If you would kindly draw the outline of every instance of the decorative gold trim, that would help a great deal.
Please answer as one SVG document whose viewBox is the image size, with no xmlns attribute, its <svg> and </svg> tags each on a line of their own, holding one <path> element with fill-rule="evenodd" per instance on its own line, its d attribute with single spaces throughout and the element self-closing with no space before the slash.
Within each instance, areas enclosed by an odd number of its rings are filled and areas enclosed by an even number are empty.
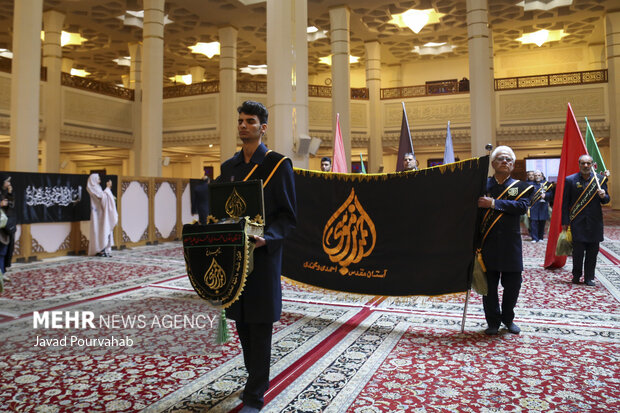
<svg viewBox="0 0 620 413">
<path fill-rule="evenodd" d="M 425 175 L 438 168 L 442 174 L 449 170 L 453 171 L 457 169 L 462 170 L 468 164 L 474 163 L 478 164 L 481 158 L 469 158 L 464 160 L 448 164 L 435 166 L 415 171 L 409 171 L 389 173 L 360 174 L 352 173 L 343 173 L 325 172 L 294 167 L 294 173 L 304 176 L 319 178 L 327 180 L 341 180 L 354 182 L 357 181 L 365 182 L 378 181 L 384 181 L 392 178 L 409 176 L 414 177 L 420 175 Z"/>
</svg>

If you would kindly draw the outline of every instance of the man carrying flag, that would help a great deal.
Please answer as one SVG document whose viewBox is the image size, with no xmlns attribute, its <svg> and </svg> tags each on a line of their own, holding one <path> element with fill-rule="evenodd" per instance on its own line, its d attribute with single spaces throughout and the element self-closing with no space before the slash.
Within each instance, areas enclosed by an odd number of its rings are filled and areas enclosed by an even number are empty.
<svg viewBox="0 0 620 413">
<path fill-rule="evenodd" d="M 513 150 L 506 146 L 498 146 L 491 155 L 491 163 L 495 174 L 487 179 L 487 195 L 478 199 L 478 207 L 485 209 L 481 225 L 481 254 L 486 270 L 488 293 L 483 298 L 483 306 L 488 327 L 484 333 L 488 335 L 497 335 L 502 322 L 511 334 L 519 334 L 520 329 L 513 321 L 515 316 L 514 309 L 516 305 L 522 282 L 523 261 L 522 256 L 522 242 L 520 232 L 520 215 L 524 214 L 529 206 L 532 186 L 511 177 L 516 157 Z M 500 281 L 504 289 L 501 306 L 499 302 L 498 288 Z"/>
<path fill-rule="evenodd" d="M 595 286 L 594 277 L 597 256 L 599 249 L 599 244 L 603 239 L 603 221 L 601 205 L 608 203 L 610 199 L 607 189 L 606 176 L 598 175 L 592 171 L 593 157 L 586 154 L 579 157 L 579 172 L 567 177 L 565 181 L 562 206 L 562 226 L 565 231 L 570 226 L 573 244 L 573 257 L 572 284 L 579 284 L 582 274 L 584 275 L 584 283 L 589 286 Z M 584 253 L 585 255 L 585 270 L 584 267 Z"/>
</svg>

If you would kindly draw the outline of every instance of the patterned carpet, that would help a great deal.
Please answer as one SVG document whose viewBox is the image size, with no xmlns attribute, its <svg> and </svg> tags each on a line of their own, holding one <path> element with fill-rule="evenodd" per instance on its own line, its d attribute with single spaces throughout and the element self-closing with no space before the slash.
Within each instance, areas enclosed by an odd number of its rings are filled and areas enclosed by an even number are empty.
<svg viewBox="0 0 620 413">
<path fill-rule="evenodd" d="M 465 294 L 434 297 L 380 297 L 341 293 L 300 285 L 283 278 L 284 308 L 282 320 L 274 326 L 271 379 L 264 412 L 496 412 L 500 411 L 557 412 L 620 412 L 620 212 L 605 210 L 605 240 L 598 258 L 596 288 L 570 284 L 571 258 L 563 269 L 548 271 L 541 267 L 547 243 L 532 244 L 524 235 L 524 281 L 516 312 L 522 334 L 485 337 L 481 297 L 472 292 L 468 304 L 464 332 L 461 332 Z M 224 346 L 213 345 L 215 314 L 193 291 L 187 278 L 179 242 L 117 251 L 112 258 L 69 257 L 13 266 L 5 291 L 0 297 L 0 412 L 206 412 L 238 411 L 246 375 L 237 338 L 231 327 L 231 340 Z M 122 320 L 106 329 L 71 328 L 52 331 L 34 328 L 33 311 L 53 310 L 94 312 L 96 319 L 119 316 Z M 132 338 L 133 346 L 61 345 L 35 346 L 42 340 L 68 336 L 83 340 Z M 207 324 L 171 326 L 149 324 L 173 316 L 205 315 Z M 143 316 L 146 325 L 128 325 L 125 321 Z"/>
</svg>

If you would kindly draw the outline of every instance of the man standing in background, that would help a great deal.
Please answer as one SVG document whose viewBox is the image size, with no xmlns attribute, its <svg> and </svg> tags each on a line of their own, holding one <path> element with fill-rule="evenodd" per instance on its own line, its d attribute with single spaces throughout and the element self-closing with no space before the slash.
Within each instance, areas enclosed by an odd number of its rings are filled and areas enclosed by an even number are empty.
<svg viewBox="0 0 620 413">
<path fill-rule="evenodd" d="M 579 284 L 583 274 L 585 286 L 595 286 L 594 277 L 597 257 L 599 249 L 599 244 L 603 239 L 603 221 L 601 205 L 609 203 L 610 197 L 607 191 L 607 176 L 599 175 L 592 172 L 593 158 L 586 154 L 579 157 L 579 172 L 566 177 L 563 196 L 562 211 L 562 224 L 564 231 L 570 226 L 573 244 L 573 259 L 572 284 Z"/>
</svg>

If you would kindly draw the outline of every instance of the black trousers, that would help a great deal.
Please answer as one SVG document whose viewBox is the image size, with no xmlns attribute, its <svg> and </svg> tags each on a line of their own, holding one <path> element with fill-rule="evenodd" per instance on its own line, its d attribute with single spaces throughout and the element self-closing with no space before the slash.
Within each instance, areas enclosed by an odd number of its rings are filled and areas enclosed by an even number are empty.
<svg viewBox="0 0 620 413">
<path fill-rule="evenodd" d="M 531 220 L 530 222 L 531 228 L 530 232 L 532 239 L 536 241 L 545 239 L 544 238 L 546 220 Z"/>
<path fill-rule="evenodd" d="M 273 323 L 246 323 L 237 321 L 236 326 L 242 347 L 245 367 L 248 372 L 248 377 L 243 394 L 243 404 L 249 406 L 260 409 L 264 406 L 264 393 L 269 389 L 269 375 L 271 356 L 271 343 Z"/>
<path fill-rule="evenodd" d="M 487 270 L 488 294 L 483 297 L 483 306 L 487 323 L 489 327 L 498 328 L 502 322 L 507 326 L 514 321 L 514 308 L 516 305 L 520 290 L 522 281 L 522 272 L 503 272 Z M 500 311 L 498 288 L 500 280 L 504 289 Z"/>
<path fill-rule="evenodd" d="M 599 250 L 599 242 L 588 243 L 576 241 L 573 241 L 573 268 L 572 273 L 574 278 L 581 278 L 582 274 L 584 274 L 584 281 L 593 281 L 594 277 L 597 257 Z M 584 254 L 585 256 L 585 269 L 584 266 Z"/>
</svg>

